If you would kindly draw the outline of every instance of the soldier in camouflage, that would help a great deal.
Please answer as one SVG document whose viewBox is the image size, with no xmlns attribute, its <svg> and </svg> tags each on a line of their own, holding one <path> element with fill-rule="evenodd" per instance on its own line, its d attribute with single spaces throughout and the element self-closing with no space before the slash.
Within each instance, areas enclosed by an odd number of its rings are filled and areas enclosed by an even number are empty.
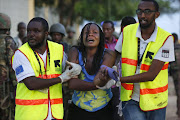
<svg viewBox="0 0 180 120">
<path fill-rule="evenodd" d="M 64 25 L 60 23 L 56 23 L 52 25 L 51 24 L 50 31 L 50 35 L 52 39 L 51 38 L 52 41 L 63 45 L 65 53 L 68 54 L 68 53 L 70 46 L 65 42 L 63 42 L 63 40 L 66 34 L 66 31 Z"/>
<path fill-rule="evenodd" d="M 5 15 L 7 14 L 0 13 L 0 120 L 13 120 L 14 118 L 15 99 L 15 89 L 16 81 L 15 74 L 12 68 L 11 67 L 11 58 L 14 53 L 15 49 L 16 49 L 15 44 L 13 39 L 10 35 L 11 22 L 9 16 Z"/>
<path fill-rule="evenodd" d="M 172 33 L 172 34 L 174 38 L 174 43 L 175 47 L 174 45 L 175 53 L 175 61 L 170 63 L 169 72 L 170 76 L 174 77 L 173 78 L 175 89 L 175 90 L 177 97 L 177 114 L 179 119 L 180 117 L 180 80 L 179 82 L 180 78 L 180 75 L 178 75 L 180 72 L 180 44 L 178 44 L 178 37 L 176 33 Z"/>
<path fill-rule="evenodd" d="M 50 28 L 50 35 L 52 39 L 51 39 L 52 41 L 63 45 L 65 53 L 68 54 L 68 53 L 70 46 L 65 42 L 63 42 L 63 40 L 66 34 L 66 31 L 64 25 L 60 23 L 57 23 L 53 24 Z M 70 90 L 68 87 L 68 82 L 66 82 L 62 84 L 63 94 L 63 100 L 64 112 L 64 116 L 63 120 L 66 120 L 67 118 L 69 103 L 70 101 L 71 103 L 72 93 L 73 95 L 73 90 Z"/>
</svg>

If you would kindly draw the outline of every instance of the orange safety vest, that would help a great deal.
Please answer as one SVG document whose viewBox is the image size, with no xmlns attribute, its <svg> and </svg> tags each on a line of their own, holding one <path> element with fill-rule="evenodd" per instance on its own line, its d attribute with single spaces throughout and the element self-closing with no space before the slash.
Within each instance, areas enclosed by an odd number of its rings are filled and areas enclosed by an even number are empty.
<svg viewBox="0 0 180 120">
<path fill-rule="evenodd" d="M 40 92 L 37 90 L 29 90 L 23 82 L 21 82 L 17 84 L 16 97 L 15 103 L 16 101 L 15 118 L 17 120 L 42 120 L 47 118 L 48 112 L 48 105 L 50 101 L 52 115 L 55 119 L 62 120 L 63 118 L 64 112 L 63 108 L 62 89 L 62 84 L 59 83 L 49 87 L 48 94 Z M 33 51 L 30 47 L 28 43 L 25 44 L 19 48 L 19 51 L 23 53 L 27 58 L 31 64 L 32 67 L 35 73 L 35 76 L 38 77 L 46 79 L 55 78 L 62 74 L 62 69 L 63 50 L 63 46 L 59 44 L 49 41 L 48 42 L 48 49 L 50 53 L 50 57 L 47 56 L 46 67 L 45 69 L 44 63 L 40 56 L 37 54 L 38 57 L 41 65 L 42 75 L 40 73 L 40 66 L 36 57 Z M 50 58 L 50 64 L 49 62 L 49 58 Z"/>
<path fill-rule="evenodd" d="M 144 82 L 140 82 L 140 99 L 139 103 L 140 107 L 143 111 L 149 111 L 158 109 L 166 107 L 168 102 L 168 62 L 165 62 L 165 63 L 162 69 L 153 81 Z M 135 75 L 137 65 L 138 51 L 138 39 L 136 36 L 136 32 L 138 28 L 139 24 L 140 23 L 136 23 L 128 26 L 124 28 L 123 33 L 122 54 L 122 75 L 123 77 Z M 153 59 L 158 51 L 160 49 L 167 39 L 171 34 L 158 27 L 157 34 L 155 42 L 150 42 L 147 46 L 143 56 L 140 68 L 140 73 L 147 72 L 149 69 L 152 63 Z M 131 99 L 131 96 L 133 92 L 134 84 L 132 83 L 122 83 L 121 92 L 121 100 L 123 101 L 127 101 Z"/>
</svg>

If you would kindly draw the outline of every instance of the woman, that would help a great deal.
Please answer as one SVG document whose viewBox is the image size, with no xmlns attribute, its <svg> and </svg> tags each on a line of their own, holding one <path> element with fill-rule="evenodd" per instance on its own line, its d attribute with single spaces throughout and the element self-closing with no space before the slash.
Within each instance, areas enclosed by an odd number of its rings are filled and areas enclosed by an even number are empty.
<svg viewBox="0 0 180 120">
<path fill-rule="evenodd" d="M 99 81 L 100 80 L 105 82 L 100 85 L 104 86 L 109 79 L 109 77 L 106 69 L 104 68 L 100 68 L 101 65 L 105 65 L 109 67 L 113 66 L 115 62 L 115 55 L 113 51 L 105 49 L 104 46 L 104 39 L 105 41 L 104 35 L 101 29 L 97 24 L 93 23 L 89 23 L 84 26 L 80 35 L 80 42 L 79 46 L 71 48 L 69 52 L 68 58 L 70 62 L 72 62 L 80 64 L 82 68 L 82 71 L 78 78 L 74 78 L 69 81 L 69 88 L 74 90 L 74 95 L 73 93 L 72 99 L 73 103 L 70 107 L 68 118 L 68 120 L 111 120 L 112 118 L 112 114 L 111 109 L 109 103 L 112 97 L 112 94 L 110 89 L 101 90 L 101 89 L 96 88 L 95 84 L 96 84 L 96 86 Z"/>
</svg>

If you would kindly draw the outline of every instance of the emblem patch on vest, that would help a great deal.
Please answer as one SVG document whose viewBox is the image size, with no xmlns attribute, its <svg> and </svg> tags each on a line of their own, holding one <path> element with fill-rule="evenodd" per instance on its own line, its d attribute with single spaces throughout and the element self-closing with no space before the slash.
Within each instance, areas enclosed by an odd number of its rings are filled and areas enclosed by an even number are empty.
<svg viewBox="0 0 180 120">
<path fill-rule="evenodd" d="M 169 50 L 165 49 L 163 49 L 162 52 L 162 57 L 167 58 L 169 58 Z"/>
<path fill-rule="evenodd" d="M 150 58 L 152 61 L 152 56 L 155 54 L 153 52 L 149 52 L 148 50 L 146 57 L 146 58 Z"/>
<path fill-rule="evenodd" d="M 60 71 L 60 60 L 54 60 L 55 69 L 56 71 Z"/>
<path fill-rule="evenodd" d="M 17 75 L 23 72 L 24 70 L 22 65 L 18 66 L 15 70 L 16 75 Z"/>
</svg>

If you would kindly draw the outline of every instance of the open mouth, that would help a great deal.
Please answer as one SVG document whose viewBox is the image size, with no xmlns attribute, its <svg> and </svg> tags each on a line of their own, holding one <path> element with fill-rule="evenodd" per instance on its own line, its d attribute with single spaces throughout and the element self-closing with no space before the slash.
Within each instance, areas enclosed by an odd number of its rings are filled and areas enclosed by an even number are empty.
<svg viewBox="0 0 180 120">
<path fill-rule="evenodd" d="M 92 39 L 87 39 L 87 42 L 90 43 L 94 42 L 94 40 Z"/>
<path fill-rule="evenodd" d="M 87 41 L 89 42 L 93 42 L 95 41 L 91 39 L 89 40 Z"/>
<path fill-rule="evenodd" d="M 143 24 L 146 24 L 148 22 L 145 20 L 141 20 L 142 25 Z"/>
</svg>

